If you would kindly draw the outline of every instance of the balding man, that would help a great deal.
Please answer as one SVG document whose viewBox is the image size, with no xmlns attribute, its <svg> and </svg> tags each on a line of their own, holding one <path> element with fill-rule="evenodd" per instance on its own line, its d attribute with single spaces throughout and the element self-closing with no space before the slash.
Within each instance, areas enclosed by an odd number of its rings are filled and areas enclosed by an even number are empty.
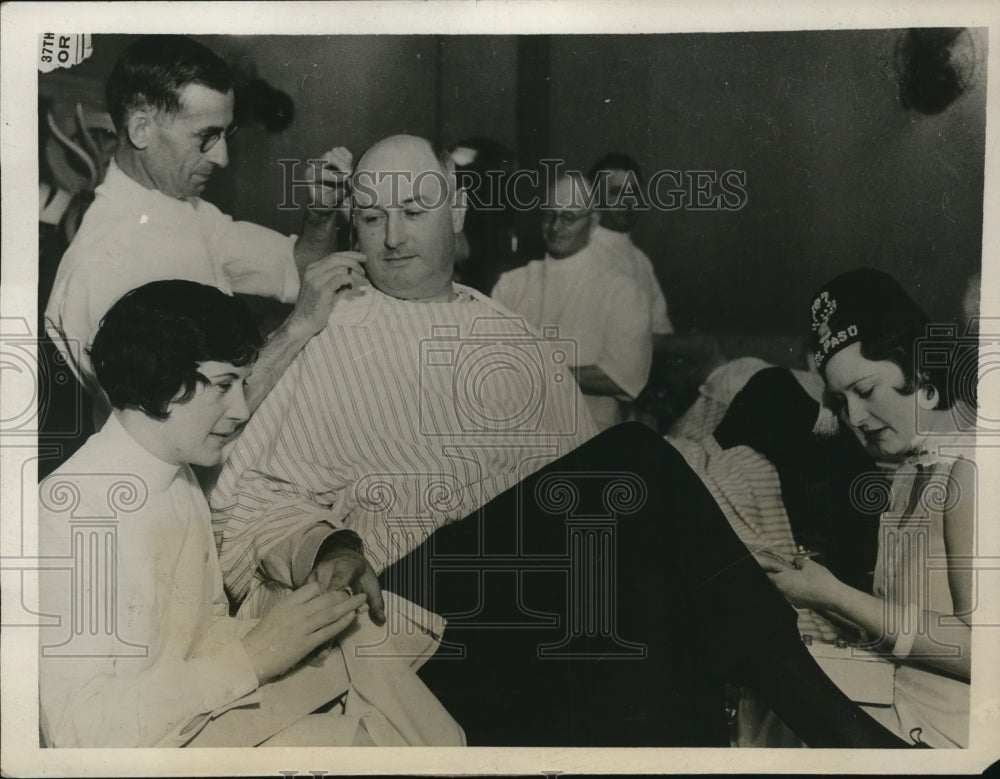
<svg viewBox="0 0 1000 779">
<path fill-rule="evenodd" d="M 636 398 L 645 386 L 651 366 L 652 346 L 648 295 L 634 279 L 610 263 L 591 247 L 591 239 L 601 217 L 589 206 L 589 185 L 577 174 L 563 174 L 553 182 L 542 205 L 542 232 L 547 251 L 546 257 L 502 274 L 492 292 L 494 299 L 522 316 L 536 328 L 556 327 L 562 337 L 573 339 L 577 345 L 576 376 L 598 428 L 605 429 L 626 419 L 627 402 Z"/>
<path fill-rule="evenodd" d="M 566 341 L 534 337 L 520 320 L 479 292 L 452 282 L 456 236 L 461 230 L 465 213 L 454 186 L 453 166 L 446 152 L 436 152 L 425 139 L 396 135 L 372 146 L 361 158 L 354 173 L 353 220 L 371 287 L 338 305 L 325 330 L 310 342 L 258 411 L 226 465 L 211 499 L 222 540 L 221 558 L 231 592 L 243 603 L 244 613 L 259 613 L 279 587 L 299 587 L 316 567 L 324 581 L 342 569 L 351 580 L 367 571 L 358 554 L 363 547 L 368 561 L 379 571 L 416 547 L 438 527 L 463 518 L 537 468 L 582 444 L 596 432 L 566 365 Z M 383 503 L 387 495 L 396 503 L 389 512 Z M 351 583 L 373 589 L 362 576 Z M 393 513 L 406 520 L 394 524 Z"/>
<path fill-rule="evenodd" d="M 721 682 L 736 679 L 753 687 L 808 744 L 832 746 L 894 746 L 895 740 L 848 701 L 819 670 L 797 636 L 795 611 L 783 601 L 678 452 L 641 424 L 620 425 L 597 436 L 572 378 L 571 342 L 536 336 L 504 308 L 451 280 L 455 240 L 464 216 L 449 160 L 421 138 L 397 135 L 377 143 L 361 157 L 353 174 L 354 224 L 373 288 L 335 308 L 327 328 L 305 347 L 247 425 L 211 497 L 226 584 L 249 615 L 268 609 L 277 597 L 310 581 L 365 590 L 377 617 L 382 599 L 373 575 L 380 572 L 387 587 L 450 619 L 442 649 L 419 673 L 464 729 L 470 745 L 609 746 L 728 745 Z"/>
</svg>

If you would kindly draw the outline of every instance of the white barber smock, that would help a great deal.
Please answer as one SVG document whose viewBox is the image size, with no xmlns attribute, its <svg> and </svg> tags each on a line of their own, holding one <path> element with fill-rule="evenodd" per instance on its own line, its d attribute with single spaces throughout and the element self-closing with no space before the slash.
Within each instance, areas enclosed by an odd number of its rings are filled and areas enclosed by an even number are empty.
<svg viewBox="0 0 1000 779">
<path fill-rule="evenodd" d="M 571 257 L 557 260 L 549 256 L 503 274 L 491 294 L 495 300 L 522 316 L 535 328 L 558 327 L 559 338 L 570 339 L 577 345 L 577 366 L 596 365 L 624 391 L 627 400 L 636 398 L 647 383 L 652 359 L 652 338 L 647 294 L 627 275 L 607 267 L 601 256 L 588 246 Z M 596 424 L 602 430 L 623 421 L 624 411 L 619 400 L 612 396 L 585 395 L 585 399 Z"/>
<path fill-rule="evenodd" d="M 299 281 L 293 253 L 295 238 L 252 223 L 236 221 L 202 198 L 175 199 L 130 179 L 112 160 L 105 180 L 95 191 L 95 200 L 87 211 L 79 231 L 61 261 L 45 312 L 46 332 L 66 358 L 71 369 L 95 400 L 95 421 L 102 423 L 111 410 L 95 379 L 87 350 L 105 313 L 124 293 L 155 280 L 184 279 L 214 286 L 229 294 L 236 292 L 270 297 L 293 303 L 298 295 Z"/>
<path fill-rule="evenodd" d="M 669 318 L 666 300 L 652 263 L 648 256 L 634 244 L 629 234 L 610 230 L 598 225 L 592 234 L 589 246 L 594 251 L 603 255 L 607 265 L 625 273 L 647 293 L 651 319 L 651 331 L 655 335 L 673 334 L 674 329 Z"/>
</svg>

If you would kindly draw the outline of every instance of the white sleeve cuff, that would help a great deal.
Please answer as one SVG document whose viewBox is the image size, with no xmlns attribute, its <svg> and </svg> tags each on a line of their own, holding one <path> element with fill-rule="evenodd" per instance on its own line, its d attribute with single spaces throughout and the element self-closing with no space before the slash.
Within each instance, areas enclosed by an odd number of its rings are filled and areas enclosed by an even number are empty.
<svg viewBox="0 0 1000 779">
<path fill-rule="evenodd" d="M 299 292 L 300 283 L 300 279 L 294 255 L 294 247 L 298 237 L 297 235 L 293 234 L 288 237 L 288 258 L 285 267 L 285 271 L 280 300 L 286 303 L 295 303 Z"/>
</svg>

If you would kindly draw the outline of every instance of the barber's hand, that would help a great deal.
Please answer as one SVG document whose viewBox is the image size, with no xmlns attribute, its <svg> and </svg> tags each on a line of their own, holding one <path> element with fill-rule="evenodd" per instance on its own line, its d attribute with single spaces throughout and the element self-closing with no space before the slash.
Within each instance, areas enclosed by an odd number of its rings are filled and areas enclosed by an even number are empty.
<svg viewBox="0 0 1000 779">
<path fill-rule="evenodd" d="M 792 605 L 801 608 L 828 609 L 835 600 L 837 590 L 844 585 L 825 567 L 808 559 L 797 559 L 794 568 L 790 569 L 782 564 L 759 557 L 762 566 L 770 579 Z"/>
<path fill-rule="evenodd" d="M 260 683 L 264 683 L 284 673 L 318 647 L 331 641 L 355 620 L 355 610 L 366 601 L 363 594 L 345 598 L 343 593 L 327 592 L 314 582 L 307 584 L 283 598 L 241 639 Z"/>
<path fill-rule="evenodd" d="M 317 583 L 326 590 L 338 590 L 349 586 L 355 593 L 366 595 L 369 616 L 376 625 L 384 625 L 386 620 L 385 607 L 380 585 L 374 570 L 363 555 L 345 546 L 337 546 L 325 554 L 308 577 L 308 581 Z"/>
<path fill-rule="evenodd" d="M 335 253 L 318 260 L 307 267 L 302 277 L 298 298 L 290 318 L 290 324 L 304 327 L 312 335 L 324 330 L 336 302 L 340 297 L 357 295 L 360 288 L 370 283 L 364 271 L 365 254 L 348 251 Z"/>
<path fill-rule="evenodd" d="M 343 204 L 347 194 L 347 182 L 352 169 L 353 157 L 350 151 L 344 147 L 337 147 L 322 155 L 323 166 L 315 168 L 318 172 L 318 179 L 310 185 L 311 199 L 309 209 L 316 211 L 331 211 L 338 208 Z"/>
</svg>

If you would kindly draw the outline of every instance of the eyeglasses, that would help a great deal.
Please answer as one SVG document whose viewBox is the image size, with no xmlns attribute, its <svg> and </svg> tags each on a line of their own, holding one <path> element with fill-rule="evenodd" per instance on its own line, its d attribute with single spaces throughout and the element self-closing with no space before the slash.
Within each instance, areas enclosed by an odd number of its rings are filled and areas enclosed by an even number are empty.
<svg viewBox="0 0 1000 779">
<path fill-rule="evenodd" d="M 208 153 L 222 139 L 228 140 L 238 131 L 239 127 L 235 122 L 224 130 L 216 132 L 202 139 L 200 146 L 201 153 Z"/>
<path fill-rule="evenodd" d="M 570 227 L 582 220 L 590 217 L 590 211 L 558 211 L 548 210 L 542 212 L 542 224 L 549 225 L 557 221 L 563 226 Z"/>
</svg>

